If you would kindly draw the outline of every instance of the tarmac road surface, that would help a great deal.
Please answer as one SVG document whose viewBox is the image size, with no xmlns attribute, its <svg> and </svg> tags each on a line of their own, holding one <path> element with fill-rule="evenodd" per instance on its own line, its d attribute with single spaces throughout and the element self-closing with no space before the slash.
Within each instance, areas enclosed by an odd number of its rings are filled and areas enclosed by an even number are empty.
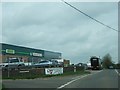
<svg viewBox="0 0 120 90">
<path fill-rule="evenodd" d="M 83 75 L 81 76 L 75 75 L 60 77 L 43 78 L 33 79 L 17 80 L 3 80 L 3 85 L 4 83 L 5 88 L 53 88 L 57 89 L 72 88 L 118 88 L 118 82 L 120 79 L 118 76 L 119 76 L 119 74 L 116 69 L 111 69 L 109 70 L 105 70 L 95 71 L 91 71 L 92 73 L 87 75 Z"/>
</svg>

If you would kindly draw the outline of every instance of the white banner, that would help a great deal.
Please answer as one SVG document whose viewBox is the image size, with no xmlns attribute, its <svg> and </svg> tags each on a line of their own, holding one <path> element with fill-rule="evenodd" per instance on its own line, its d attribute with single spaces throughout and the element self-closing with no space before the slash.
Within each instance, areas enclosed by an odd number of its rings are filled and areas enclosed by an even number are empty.
<svg viewBox="0 0 120 90">
<path fill-rule="evenodd" d="M 52 75 L 63 74 L 63 68 L 59 67 L 60 68 L 45 68 L 45 75 Z"/>
</svg>

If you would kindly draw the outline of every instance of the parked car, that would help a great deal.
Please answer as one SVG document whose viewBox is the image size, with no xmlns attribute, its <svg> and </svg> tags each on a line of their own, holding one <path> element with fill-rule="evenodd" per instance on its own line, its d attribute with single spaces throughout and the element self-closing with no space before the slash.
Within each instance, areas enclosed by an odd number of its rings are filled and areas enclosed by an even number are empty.
<svg viewBox="0 0 120 90">
<path fill-rule="evenodd" d="M 110 69 L 114 69 L 114 67 L 112 66 L 107 67 Z"/>
<path fill-rule="evenodd" d="M 74 66 L 79 67 L 81 67 L 85 69 L 85 70 L 89 68 L 88 67 L 87 64 L 83 63 L 79 63 Z"/>
<path fill-rule="evenodd" d="M 91 63 L 87 63 L 87 69 L 91 69 Z"/>
<path fill-rule="evenodd" d="M 5 68 L 19 68 L 23 66 L 25 66 L 23 61 L 21 59 L 17 58 L 13 58 L 9 59 L 6 61 L 0 64 L 0 67 Z"/>
<path fill-rule="evenodd" d="M 56 67 L 58 64 L 58 62 L 54 60 L 43 60 L 45 61 L 41 61 L 38 63 L 34 64 L 34 67 L 38 67 L 36 68 L 43 67 Z"/>
</svg>

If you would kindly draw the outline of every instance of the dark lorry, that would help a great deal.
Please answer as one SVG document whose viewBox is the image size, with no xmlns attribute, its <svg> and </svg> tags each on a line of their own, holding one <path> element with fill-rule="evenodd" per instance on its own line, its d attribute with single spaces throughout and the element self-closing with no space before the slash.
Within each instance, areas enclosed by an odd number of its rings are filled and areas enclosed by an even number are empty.
<svg viewBox="0 0 120 90">
<path fill-rule="evenodd" d="M 93 56 L 90 58 L 91 68 L 93 70 L 101 70 L 102 69 L 101 64 L 101 59 L 99 57 Z"/>
</svg>

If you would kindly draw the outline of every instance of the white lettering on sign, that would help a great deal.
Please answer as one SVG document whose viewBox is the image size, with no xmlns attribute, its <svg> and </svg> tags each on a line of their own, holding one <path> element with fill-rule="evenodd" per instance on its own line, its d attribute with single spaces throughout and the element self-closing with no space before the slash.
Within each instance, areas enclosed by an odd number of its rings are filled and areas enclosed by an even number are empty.
<svg viewBox="0 0 120 90">
<path fill-rule="evenodd" d="M 32 53 L 33 56 L 42 56 L 42 54 L 40 53 Z"/>
<path fill-rule="evenodd" d="M 52 75 L 63 74 L 63 68 L 59 67 L 60 68 L 45 68 L 45 74 L 48 75 Z"/>
</svg>

